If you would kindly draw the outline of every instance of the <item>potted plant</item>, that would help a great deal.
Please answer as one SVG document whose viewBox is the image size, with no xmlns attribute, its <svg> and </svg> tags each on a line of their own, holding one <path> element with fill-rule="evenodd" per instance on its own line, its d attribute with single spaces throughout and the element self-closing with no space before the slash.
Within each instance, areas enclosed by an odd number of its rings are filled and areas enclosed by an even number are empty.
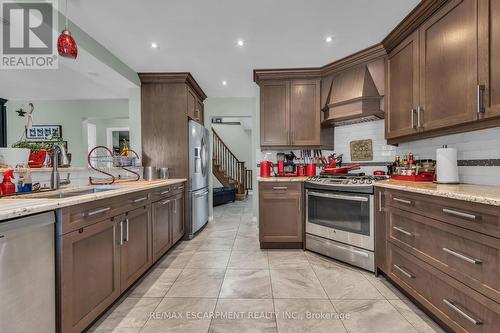
<svg viewBox="0 0 500 333">
<path fill-rule="evenodd" d="M 27 140 L 21 140 L 12 145 L 13 148 L 25 149 L 29 149 L 28 162 L 28 166 L 32 168 L 41 168 L 44 164 L 47 154 L 47 150 L 45 145 L 40 143 L 25 141 Z"/>
<path fill-rule="evenodd" d="M 24 143 L 18 142 L 13 144 L 11 148 L 0 148 L 0 163 L 9 167 L 13 167 L 14 168 L 20 166 L 25 166 L 28 164 L 30 152 L 30 148 Z"/>
</svg>

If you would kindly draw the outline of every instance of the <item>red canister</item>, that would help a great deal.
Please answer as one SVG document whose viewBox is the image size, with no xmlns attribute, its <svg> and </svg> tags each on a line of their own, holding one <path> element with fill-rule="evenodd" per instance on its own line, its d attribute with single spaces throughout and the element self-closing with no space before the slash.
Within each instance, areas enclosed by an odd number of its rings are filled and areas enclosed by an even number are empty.
<svg viewBox="0 0 500 333">
<path fill-rule="evenodd" d="M 316 165 L 312 163 L 306 165 L 306 176 L 311 177 L 316 175 Z"/>
<path fill-rule="evenodd" d="M 270 177 L 271 175 L 271 169 L 274 173 L 274 167 L 271 161 L 261 161 L 260 166 L 260 176 L 263 177 Z"/>
<path fill-rule="evenodd" d="M 284 171 L 284 161 L 278 161 L 278 175 L 280 176 L 284 176 L 285 172 Z"/>
<path fill-rule="evenodd" d="M 302 164 L 301 166 L 298 166 L 297 169 L 297 176 L 301 177 L 304 176 L 305 172 L 305 168 Z"/>
</svg>

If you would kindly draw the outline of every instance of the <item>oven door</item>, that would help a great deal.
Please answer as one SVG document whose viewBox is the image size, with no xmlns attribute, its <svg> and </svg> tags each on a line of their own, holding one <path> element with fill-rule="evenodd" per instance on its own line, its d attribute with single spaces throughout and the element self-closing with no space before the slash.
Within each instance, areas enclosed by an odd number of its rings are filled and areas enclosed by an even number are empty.
<svg viewBox="0 0 500 333">
<path fill-rule="evenodd" d="M 332 191 L 312 190 L 307 190 L 306 211 L 306 233 L 333 240 L 372 251 L 374 250 L 374 218 L 373 195 L 357 193 L 348 193 Z"/>
</svg>

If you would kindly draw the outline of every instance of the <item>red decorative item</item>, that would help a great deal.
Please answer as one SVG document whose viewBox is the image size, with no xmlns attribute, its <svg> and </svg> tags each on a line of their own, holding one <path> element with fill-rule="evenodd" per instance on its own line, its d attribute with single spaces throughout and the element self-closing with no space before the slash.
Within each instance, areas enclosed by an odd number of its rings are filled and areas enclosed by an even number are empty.
<svg viewBox="0 0 500 333">
<path fill-rule="evenodd" d="M 434 181 L 434 172 L 425 172 L 418 175 L 407 176 L 405 175 L 390 175 L 391 179 L 398 180 L 408 181 L 421 182 L 430 182 Z"/>
<path fill-rule="evenodd" d="M 40 151 L 32 152 L 30 153 L 29 158 L 28 164 L 30 168 L 41 168 L 44 164 L 46 158 L 47 152 L 46 150 L 38 150 Z"/>
<path fill-rule="evenodd" d="M 77 46 L 76 42 L 72 35 L 70 31 L 66 29 L 64 29 L 58 39 L 57 44 L 58 52 L 60 56 L 75 59 L 77 58 L 77 52 L 78 54 Z"/>
</svg>

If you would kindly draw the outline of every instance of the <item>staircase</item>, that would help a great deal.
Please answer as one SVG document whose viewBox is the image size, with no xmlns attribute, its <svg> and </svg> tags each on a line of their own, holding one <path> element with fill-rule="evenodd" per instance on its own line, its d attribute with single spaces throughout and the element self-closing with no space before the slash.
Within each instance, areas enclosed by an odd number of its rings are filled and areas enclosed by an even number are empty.
<svg viewBox="0 0 500 333">
<path fill-rule="evenodd" d="M 213 166 L 212 170 L 214 175 L 224 187 L 232 187 L 236 189 L 236 200 L 244 200 L 248 194 L 248 191 L 252 189 L 252 170 L 250 170 L 245 167 L 245 162 L 240 162 L 218 135 L 212 127 L 213 139 L 213 157 L 212 155 Z"/>
</svg>

